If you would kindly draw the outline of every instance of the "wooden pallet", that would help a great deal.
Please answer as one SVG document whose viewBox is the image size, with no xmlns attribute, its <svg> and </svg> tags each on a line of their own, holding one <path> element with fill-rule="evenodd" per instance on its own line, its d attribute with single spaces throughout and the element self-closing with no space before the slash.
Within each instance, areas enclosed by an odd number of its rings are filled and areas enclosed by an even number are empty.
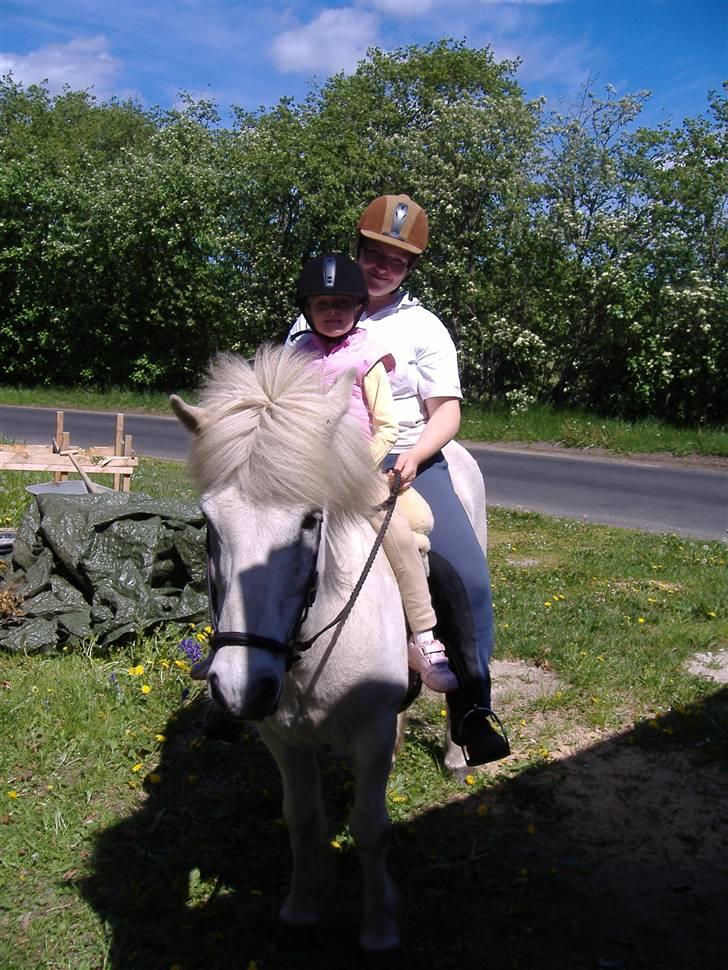
<svg viewBox="0 0 728 970">
<path fill-rule="evenodd" d="M 133 455 L 132 436 L 124 434 L 124 414 L 117 414 L 114 445 L 109 447 L 76 448 L 71 445 L 69 432 L 64 430 L 64 411 L 56 411 L 56 435 L 50 446 L 17 444 L 0 446 L 0 469 L 29 472 L 53 472 L 55 482 L 67 481 L 69 475 L 81 470 L 86 474 L 113 474 L 113 490 L 130 492 L 132 474 L 138 466 L 138 459 Z"/>
</svg>

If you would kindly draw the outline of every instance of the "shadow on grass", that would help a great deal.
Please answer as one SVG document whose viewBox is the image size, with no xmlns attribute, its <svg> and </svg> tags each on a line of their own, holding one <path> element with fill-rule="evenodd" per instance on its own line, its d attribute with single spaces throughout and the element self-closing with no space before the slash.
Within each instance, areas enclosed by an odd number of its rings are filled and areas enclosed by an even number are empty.
<svg viewBox="0 0 728 970">
<path fill-rule="evenodd" d="M 396 825 L 389 863 L 402 895 L 403 967 L 543 970 L 575 968 L 715 970 L 726 965 L 728 934 L 725 927 L 728 774 L 725 767 L 728 690 L 722 690 L 699 705 L 615 737 L 563 760 L 499 776 L 491 786 Z M 336 851 L 324 919 L 317 935 L 303 947 L 279 937 L 275 918 L 287 886 L 290 864 L 287 834 L 280 818 L 280 784 L 271 757 L 252 731 L 235 746 L 202 739 L 202 706 L 187 707 L 169 723 L 157 784 L 149 785 L 147 802 L 135 813 L 98 837 L 91 876 L 81 887 L 86 899 L 109 927 L 112 939 L 109 966 L 115 970 L 208 970 L 247 969 L 253 959 L 265 970 L 311 967 L 332 970 L 355 966 L 360 880 L 354 851 Z M 322 758 L 325 793 L 334 832 L 344 823 L 352 780 L 342 761 Z"/>
</svg>

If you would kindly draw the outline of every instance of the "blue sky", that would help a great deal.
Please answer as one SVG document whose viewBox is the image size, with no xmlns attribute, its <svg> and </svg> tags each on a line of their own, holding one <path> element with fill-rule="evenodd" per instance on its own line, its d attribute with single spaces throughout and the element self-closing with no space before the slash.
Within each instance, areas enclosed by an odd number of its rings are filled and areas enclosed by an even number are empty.
<svg viewBox="0 0 728 970">
<path fill-rule="evenodd" d="M 180 90 L 214 99 L 224 111 L 233 103 L 246 108 L 272 105 L 282 96 L 304 97 L 314 77 L 321 81 L 337 70 L 351 71 L 372 45 L 387 50 L 453 36 L 473 47 L 492 46 L 497 59 L 520 57 L 522 64 L 516 76 L 530 97 L 545 96 L 554 108 L 576 98 L 586 78 L 596 76 L 598 89 L 612 83 L 619 94 L 648 88 L 654 93 L 642 120 L 650 126 L 670 116 L 676 122 L 705 110 L 708 89 L 719 89 L 728 75 L 728 0 L 378 0 L 341 0 L 332 3 L 303 0 L 0 0 L 0 69 L 26 84 L 48 78 L 51 90 L 92 87 L 97 97 L 136 97 L 146 105 L 173 106 Z"/>
</svg>

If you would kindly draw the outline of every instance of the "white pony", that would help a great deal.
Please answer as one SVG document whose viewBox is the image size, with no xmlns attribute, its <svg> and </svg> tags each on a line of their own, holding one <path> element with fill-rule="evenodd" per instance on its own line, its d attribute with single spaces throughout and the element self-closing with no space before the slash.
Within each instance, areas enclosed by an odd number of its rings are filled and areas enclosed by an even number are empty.
<svg viewBox="0 0 728 970">
<path fill-rule="evenodd" d="M 360 946 L 369 951 L 386 951 L 399 946 L 395 891 L 384 865 L 390 824 L 384 798 L 397 735 L 397 719 L 408 688 L 406 628 L 396 580 L 380 550 L 346 620 L 325 631 L 303 652 L 300 647 L 322 630 L 347 606 L 375 540 L 365 515 L 381 496 L 381 482 L 360 431 L 347 417 L 352 379 L 347 375 L 326 391 L 319 386 L 306 356 L 286 348 L 264 347 L 252 364 L 228 354 L 215 361 L 202 388 L 201 407 L 192 407 L 174 395 L 170 401 L 177 416 L 194 434 L 190 467 L 203 493 L 201 502 L 208 524 L 210 592 L 214 617 L 213 657 L 207 672 L 208 694 L 229 718 L 259 721 L 260 734 L 279 766 L 283 784 L 283 812 L 289 831 L 293 856 L 292 882 L 280 914 L 283 923 L 305 928 L 317 923 L 328 849 L 315 750 L 326 744 L 349 756 L 355 774 L 355 799 L 349 822 L 365 876 Z"/>
</svg>

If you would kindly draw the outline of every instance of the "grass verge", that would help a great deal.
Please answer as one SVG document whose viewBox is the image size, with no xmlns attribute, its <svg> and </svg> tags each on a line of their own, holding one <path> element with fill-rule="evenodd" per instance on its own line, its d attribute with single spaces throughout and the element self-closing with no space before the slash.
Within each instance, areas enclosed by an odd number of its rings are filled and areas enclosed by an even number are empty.
<svg viewBox="0 0 728 970">
<path fill-rule="evenodd" d="M 547 442 L 571 448 L 601 448 L 621 454 L 648 453 L 666 453 L 681 456 L 690 454 L 728 456 L 728 427 L 685 429 L 654 420 L 628 421 L 606 418 L 578 409 L 562 411 L 543 405 L 536 405 L 523 412 L 512 412 L 498 407 L 490 408 L 476 404 L 465 404 L 460 437 L 466 440 L 502 442 Z M 163 414 L 169 416 L 168 394 L 163 393 L 148 393 L 117 388 L 101 391 L 79 388 L 24 388 L 0 386 L 0 404 L 56 408 Z M 189 403 L 196 403 L 196 391 L 176 389 Z"/>
</svg>

